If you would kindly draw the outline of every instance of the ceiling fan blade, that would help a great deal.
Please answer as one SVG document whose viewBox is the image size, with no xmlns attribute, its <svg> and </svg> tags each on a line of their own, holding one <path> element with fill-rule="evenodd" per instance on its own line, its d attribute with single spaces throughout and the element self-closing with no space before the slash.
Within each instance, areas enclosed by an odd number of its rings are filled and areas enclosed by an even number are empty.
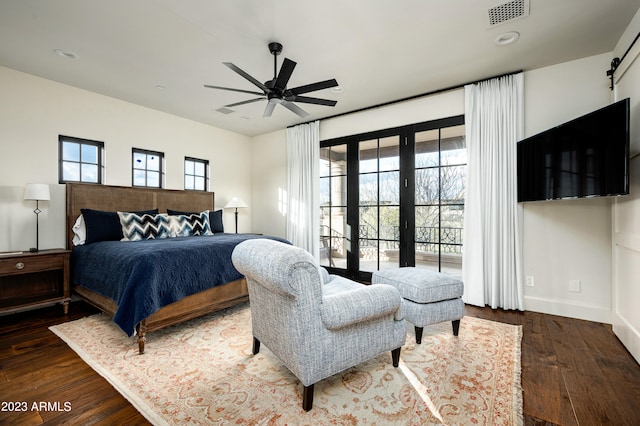
<svg viewBox="0 0 640 426">
<path fill-rule="evenodd" d="M 297 63 L 287 58 L 285 58 L 277 77 L 275 84 L 275 87 L 281 90 L 285 89 L 288 82 Z"/>
<path fill-rule="evenodd" d="M 288 91 L 296 95 L 315 91 L 324 89 L 338 86 L 337 80 L 333 79 L 324 81 L 310 84 L 290 89 Z"/>
<path fill-rule="evenodd" d="M 223 107 L 233 107 L 246 104 L 257 102 L 266 99 L 265 97 L 260 97 L 262 98 L 257 98 L 249 100 L 239 102 L 231 104 L 226 105 Z"/>
<path fill-rule="evenodd" d="M 271 117 L 276 105 L 276 103 L 270 102 L 268 102 L 264 112 L 263 115 L 263 117 Z"/>
<path fill-rule="evenodd" d="M 268 93 L 272 90 L 269 89 L 262 83 L 232 63 L 228 62 L 223 62 L 223 64 L 243 77 L 261 89 L 266 93 Z"/>
<path fill-rule="evenodd" d="M 301 108 L 291 102 L 284 100 L 281 103 L 281 105 L 303 118 L 307 117 L 309 114 Z"/>
<path fill-rule="evenodd" d="M 298 102 L 312 104 L 328 106 L 334 107 L 337 103 L 337 101 L 333 100 L 322 99 L 318 98 L 301 96 L 294 96 L 294 97 L 293 101 Z"/>
<path fill-rule="evenodd" d="M 208 88 L 225 90 L 243 93 L 259 95 L 264 95 L 264 93 L 239 89 L 223 87 L 218 86 L 208 85 L 205 84 L 204 87 Z"/>
</svg>

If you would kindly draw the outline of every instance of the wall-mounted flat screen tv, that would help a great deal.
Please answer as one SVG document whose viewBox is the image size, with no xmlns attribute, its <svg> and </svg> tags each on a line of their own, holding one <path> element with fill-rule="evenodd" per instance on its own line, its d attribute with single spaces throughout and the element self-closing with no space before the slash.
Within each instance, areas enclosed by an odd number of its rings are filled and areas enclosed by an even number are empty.
<svg viewBox="0 0 640 426">
<path fill-rule="evenodd" d="M 627 195 L 629 188 L 630 99 L 625 99 L 521 141 L 517 145 L 517 166 L 518 202 L 531 201 Z"/>
</svg>

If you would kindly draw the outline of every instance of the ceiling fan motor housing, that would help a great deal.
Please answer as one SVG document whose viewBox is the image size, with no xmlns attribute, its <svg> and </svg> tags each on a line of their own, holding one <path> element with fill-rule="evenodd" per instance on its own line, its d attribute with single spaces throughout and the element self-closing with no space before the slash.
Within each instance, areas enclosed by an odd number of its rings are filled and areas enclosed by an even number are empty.
<svg viewBox="0 0 640 426">
<path fill-rule="evenodd" d="M 279 55 L 282 51 L 283 45 L 277 42 L 270 42 L 268 46 L 270 51 L 272 55 Z"/>
</svg>

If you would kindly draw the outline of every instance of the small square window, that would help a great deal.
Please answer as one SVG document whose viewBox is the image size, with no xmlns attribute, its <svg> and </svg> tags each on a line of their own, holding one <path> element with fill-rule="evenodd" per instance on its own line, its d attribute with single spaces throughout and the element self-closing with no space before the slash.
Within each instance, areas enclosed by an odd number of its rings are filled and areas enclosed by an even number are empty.
<svg viewBox="0 0 640 426">
<path fill-rule="evenodd" d="M 132 185 L 137 186 L 158 188 L 162 188 L 163 167 L 164 153 L 160 152 L 132 148 Z"/>
<path fill-rule="evenodd" d="M 208 168 L 209 164 L 208 160 L 198 159 L 197 158 L 185 157 L 184 169 L 185 171 L 185 177 L 184 184 L 185 190 L 207 191 L 208 175 Z"/>
<path fill-rule="evenodd" d="M 91 183 L 102 184 L 103 171 L 103 160 L 104 142 L 83 139 L 60 135 L 59 138 L 59 183 L 74 182 Z"/>
</svg>

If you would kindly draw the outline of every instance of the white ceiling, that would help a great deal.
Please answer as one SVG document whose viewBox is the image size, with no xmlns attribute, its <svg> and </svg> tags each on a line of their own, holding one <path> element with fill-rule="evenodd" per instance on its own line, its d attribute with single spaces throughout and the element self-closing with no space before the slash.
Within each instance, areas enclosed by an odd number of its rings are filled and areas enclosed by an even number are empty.
<svg viewBox="0 0 640 426">
<path fill-rule="evenodd" d="M 530 16 L 489 27 L 488 10 L 504 0 L 113 0 L 0 0 L 0 65 L 251 136 L 270 132 L 294 124 L 326 117 L 514 71 L 528 70 L 611 51 L 640 5 L 640 0 L 530 0 Z M 227 115 L 214 111 L 224 105 L 250 99 L 256 96 L 203 88 L 204 83 L 253 91 L 257 88 L 221 63 L 230 61 L 262 82 L 273 78 L 273 59 L 266 45 L 273 40 L 285 45 L 277 67 L 285 56 L 298 63 L 288 85 L 294 87 L 336 77 L 344 92 L 336 95 L 327 89 L 306 95 L 337 100 L 337 107 L 298 104 L 310 114 L 305 120 L 279 105 L 270 119 L 261 117 L 267 101 L 235 107 L 233 113 Z M 507 31 L 519 31 L 520 39 L 511 45 L 497 46 L 493 40 Z M 77 59 L 66 59 L 54 53 L 55 48 L 75 52 Z"/>
</svg>

